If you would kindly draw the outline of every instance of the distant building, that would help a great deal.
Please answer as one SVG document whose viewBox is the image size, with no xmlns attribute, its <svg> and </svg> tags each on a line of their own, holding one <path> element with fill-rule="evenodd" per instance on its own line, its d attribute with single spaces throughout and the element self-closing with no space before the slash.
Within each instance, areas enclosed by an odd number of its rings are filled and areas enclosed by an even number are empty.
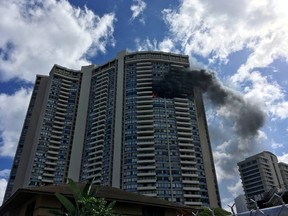
<svg viewBox="0 0 288 216">
<path fill-rule="evenodd" d="M 243 187 L 245 194 L 248 208 L 251 209 L 255 205 L 249 200 L 252 199 L 255 201 L 265 200 L 267 198 L 264 196 L 268 194 L 264 192 L 271 192 L 272 194 L 272 189 L 275 189 L 276 192 L 278 188 L 283 188 L 284 183 L 278 165 L 278 160 L 276 156 L 270 152 L 265 151 L 260 153 L 245 159 L 245 160 L 238 163 L 239 170 L 242 182 Z"/>
<path fill-rule="evenodd" d="M 285 188 L 288 189 L 288 164 L 282 162 L 278 163 L 278 164 L 280 171 L 283 181 L 284 185 Z"/>
<path fill-rule="evenodd" d="M 240 213 L 248 211 L 247 205 L 246 203 L 246 199 L 244 194 L 240 194 L 242 195 L 237 196 L 234 200 L 237 213 Z"/>
<path fill-rule="evenodd" d="M 42 186 L 52 184 L 62 184 L 69 177 L 77 181 L 85 181 L 89 179 L 94 179 L 94 183 L 110 186 L 121 189 L 188 205 L 217 207 L 221 206 L 218 186 L 209 137 L 202 96 L 195 88 L 184 88 L 183 92 L 171 92 L 174 86 L 164 89 L 160 82 L 174 69 L 175 78 L 179 77 L 185 68 L 189 67 L 189 56 L 160 52 L 138 52 L 132 53 L 120 52 L 116 58 L 99 66 L 94 65 L 82 67 L 81 70 L 71 70 L 55 64 L 48 76 L 37 75 L 36 81 L 18 145 L 5 196 L 5 201 L 20 188 L 31 186 Z M 173 83 L 179 87 L 180 83 Z"/>
</svg>

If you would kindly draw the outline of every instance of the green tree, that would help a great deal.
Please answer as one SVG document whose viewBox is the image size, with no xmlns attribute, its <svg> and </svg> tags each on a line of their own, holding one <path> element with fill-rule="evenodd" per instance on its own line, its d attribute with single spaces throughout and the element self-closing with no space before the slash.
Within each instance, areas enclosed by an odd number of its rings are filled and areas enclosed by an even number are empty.
<svg viewBox="0 0 288 216">
<path fill-rule="evenodd" d="M 74 199 L 74 203 L 71 202 L 68 198 L 63 195 L 59 193 L 54 193 L 57 198 L 68 212 L 69 213 L 65 213 L 58 211 L 52 211 L 50 212 L 55 214 L 53 215 L 61 216 L 65 215 L 66 216 L 87 216 L 85 215 L 94 216 L 113 216 L 114 214 L 113 207 L 115 204 L 115 202 L 111 202 L 108 206 L 106 201 L 102 198 L 96 198 L 95 195 L 97 190 L 93 190 L 92 187 L 92 183 L 88 182 L 85 186 L 82 191 L 81 191 L 77 185 L 72 179 L 68 179 L 68 183 L 73 195 Z"/>
<path fill-rule="evenodd" d="M 213 208 L 214 214 L 216 216 L 226 216 L 231 215 L 231 213 L 223 209 L 219 208 L 215 208 L 214 210 Z M 199 213 L 197 216 L 212 216 L 212 212 L 207 208 L 203 208 Z"/>
</svg>

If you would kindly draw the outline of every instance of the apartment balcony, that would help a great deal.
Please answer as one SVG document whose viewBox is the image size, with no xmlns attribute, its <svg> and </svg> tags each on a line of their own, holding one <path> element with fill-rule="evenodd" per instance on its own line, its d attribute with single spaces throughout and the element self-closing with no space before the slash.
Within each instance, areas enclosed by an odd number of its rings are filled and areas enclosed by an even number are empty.
<svg viewBox="0 0 288 216">
<path fill-rule="evenodd" d="M 137 162 L 137 164 L 141 164 L 145 163 L 148 164 L 152 163 L 155 164 L 155 159 L 138 159 Z M 140 166 L 142 165 L 137 165 Z"/>
<path fill-rule="evenodd" d="M 146 101 L 142 103 L 137 103 L 137 115 L 141 114 L 144 115 L 145 115 L 145 111 L 148 115 L 153 116 L 152 110 L 153 108 L 152 101 Z"/>
<path fill-rule="evenodd" d="M 148 157 L 153 157 L 154 159 L 155 155 L 154 152 L 151 152 L 150 151 L 147 153 L 140 153 L 140 150 L 138 154 L 137 153 L 137 158 L 141 159 L 141 158 L 145 157 L 143 158 Z M 154 148 L 152 148 L 153 150 L 154 151 Z M 138 147 L 137 150 L 138 152 Z M 143 150 L 142 148 L 141 150 Z"/>
<path fill-rule="evenodd" d="M 56 155 L 56 156 L 60 153 L 57 151 L 52 151 L 54 150 L 50 148 L 50 147 L 49 145 L 49 150 L 46 152 L 51 155 Z"/>
<path fill-rule="evenodd" d="M 176 113 L 176 120 L 177 122 L 180 121 L 186 122 L 190 124 L 190 120 L 189 116 L 179 116 L 178 114 L 178 117 Z"/>
<path fill-rule="evenodd" d="M 183 194 L 184 198 L 197 198 L 197 199 L 201 198 L 201 195 L 199 194 Z"/>
<path fill-rule="evenodd" d="M 155 193 L 145 193 L 145 196 L 153 197 L 157 197 L 157 194 L 155 190 Z"/>
<path fill-rule="evenodd" d="M 196 162 L 193 162 L 193 165 L 192 163 L 190 164 L 184 164 L 187 165 L 188 166 L 181 166 L 181 170 L 184 171 L 197 171 L 197 170 L 196 166 L 195 168 Z M 183 164 L 185 163 L 181 163 Z"/>
<path fill-rule="evenodd" d="M 152 130 L 138 130 L 137 133 L 137 137 L 144 136 L 153 136 L 154 132 L 153 128 Z"/>
<path fill-rule="evenodd" d="M 189 146 L 193 145 L 194 147 L 193 143 L 193 139 L 192 138 L 184 137 L 178 137 L 179 145 L 180 147 L 182 145 L 184 147 L 185 146 Z M 181 142 L 181 145 L 180 144 Z"/>
<path fill-rule="evenodd" d="M 140 146 L 142 148 L 143 146 L 147 146 L 152 145 L 154 146 L 154 136 L 147 136 L 145 137 L 139 137 L 137 140 L 137 146 Z"/>
<path fill-rule="evenodd" d="M 57 161 L 47 161 L 46 159 L 45 164 L 45 165 L 56 166 L 57 165 Z"/>
<path fill-rule="evenodd" d="M 61 126 L 57 124 L 57 126 L 54 122 L 54 125 L 52 127 L 53 131 L 56 131 L 63 130 L 64 126 L 62 124 Z"/>
<path fill-rule="evenodd" d="M 65 118 L 58 115 L 57 114 L 54 118 L 56 123 L 56 121 L 59 122 L 64 122 L 65 120 Z"/>
<path fill-rule="evenodd" d="M 41 182 L 46 183 L 53 183 L 55 181 L 52 179 L 43 178 L 41 181 Z"/>
<path fill-rule="evenodd" d="M 66 106 L 65 109 L 62 105 L 61 108 L 59 105 L 56 109 L 56 112 L 65 113 L 67 110 Z"/>
<path fill-rule="evenodd" d="M 139 153 L 143 151 L 149 151 L 153 152 L 153 156 L 154 155 L 155 147 L 154 149 L 154 143 L 149 144 L 148 146 L 146 145 L 138 147 L 138 143 L 137 146 L 137 152 L 139 152 Z M 152 145 L 153 147 L 151 147 Z"/>
<path fill-rule="evenodd" d="M 144 125 L 153 125 L 154 121 L 153 119 L 153 115 L 148 115 L 151 117 L 149 118 L 144 118 L 146 117 L 141 115 L 141 117 L 139 116 L 137 120 L 137 126 Z"/>
<path fill-rule="evenodd" d="M 156 190 L 156 186 L 143 186 L 141 187 L 137 186 L 137 190 L 139 191 L 150 190 Z"/>
<path fill-rule="evenodd" d="M 98 161 L 102 162 L 103 157 L 102 153 L 101 155 L 90 155 L 89 159 L 88 160 L 89 162 L 94 161 L 100 162 Z"/>
<path fill-rule="evenodd" d="M 96 151 L 101 149 L 104 148 L 104 139 L 100 140 L 97 140 L 90 143 L 88 144 L 92 147 L 89 147 L 90 152 L 91 151 L 95 150 Z"/>
<path fill-rule="evenodd" d="M 89 178 L 100 178 L 102 175 L 100 172 L 99 173 L 92 175 L 89 176 Z M 98 182 L 96 183 L 101 183 L 101 180 Z M 95 184 L 97 180 L 95 180 L 94 182 Z"/>
<path fill-rule="evenodd" d="M 59 126 L 57 127 L 62 127 L 63 129 L 64 125 L 64 121 L 63 120 L 55 119 L 54 117 L 54 125 L 52 126 L 57 125 Z"/>
<path fill-rule="evenodd" d="M 179 150 L 180 154 L 183 153 L 190 153 L 194 154 L 195 152 L 196 151 L 192 148 L 193 149 L 188 148 L 190 149 L 185 148 L 181 148 L 180 146 Z M 189 145 L 191 145 L 190 143 Z"/>
<path fill-rule="evenodd" d="M 47 159 L 52 160 L 58 161 L 58 157 L 53 156 L 55 155 L 50 155 L 50 154 L 46 156 Z"/>
<path fill-rule="evenodd" d="M 138 63 L 137 62 L 136 68 L 137 72 L 146 71 L 151 71 L 152 73 L 152 64 L 151 63 L 149 64 L 143 65 L 145 64 L 141 65 Z"/>
<path fill-rule="evenodd" d="M 191 173 L 183 173 L 182 171 L 182 176 L 185 177 L 198 177 L 198 175 L 196 172 L 195 174 Z M 182 168 L 181 170 L 183 170 Z M 196 170 L 197 170 L 197 169 L 196 168 Z"/>
<path fill-rule="evenodd" d="M 59 144 L 57 146 L 61 143 L 61 139 L 59 137 L 55 137 L 56 139 L 57 140 L 53 139 L 50 139 L 50 143 L 53 144 Z M 54 146 L 55 148 L 57 147 L 55 146 Z M 51 136 L 51 138 L 52 138 L 52 137 Z"/>
<path fill-rule="evenodd" d="M 102 167 L 98 166 L 100 167 L 91 168 L 88 170 L 88 174 L 96 172 L 101 172 L 102 171 Z"/>
<path fill-rule="evenodd" d="M 61 140 L 62 138 L 61 134 L 60 136 L 55 134 L 51 134 L 51 139 Z"/>
<path fill-rule="evenodd" d="M 156 176 L 156 172 L 155 171 L 153 172 L 139 172 L 137 173 L 137 177 L 141 177 L 154 176 L 155 177 Z"/>
<path fill-rule="evenodd" d="M 141 70 L 143 71 L 139 71 L 136 76 L 137 79 L 148 78 L 152 78 L 152 71 L 150 70 Z"/>
<path fill-rule="evenodd" d="M 44 166 L 44 171 L 53 172 L 57 169 L 56 168 L 55 166 L 53 167 L 46 166 L 45 168 Z"/>
<path fill-rule="evenodd" d="M 138 179 L 137 182 L 138 184 L 149 183 L 156 183 L 156 178 L 152 178 L 148 179 L 149 178 L 145 179 Z"/>
<path fill-rule="evenodd" d="M 51 132 L 52 135 L 61 136 L 63 132 L 62 130 L 57 130 L 53 129 Z"/>
<path fill-rule="evenodd" d="M 147 91 L 152 89 L 152 83 L 145 83 L 143 84 L 138 86 L 138 84 L 136 88 L 137 92 L 142 91 Z"/>
<path fill-rule="evenodd" d="M 148 100 L 149 101 L 150 100 L 151 102 L 152 98 L 152 93 L 146 94 L 145 92 L 145 95 L 141 94 L 142 95 L 138 94 L 137 93 L 137 98 L 136 96 L 137 101 Z"/>
<path fill-rule="evenodd" d="M 137 170 L 155 170 L 156 168 L 156 166 L 139 166 L 138 165 Z"/>
<path fill-rule="evenodd" d="M 182 183 L 185 184 L 197 184 L 195 185 L 199 184 L 199 181 L 195 180 L 182 180 Z"/>
<path fill-rule="evenodd" d="M 62 82 L 61 85 L 61 89 L 62 87 L 70 89 L 71 85 L 71 81 L 68 83 Z"/>
<path fill-rule="evenodd" d="M 55 172 L 49 173 L 44 172 L 42 175 L 44 176 L 42 177 L 49 177 L 54 178 L 55 174 L 53 173 Z"/>
<path fill-rule="evenodd" d="M 68 95 L 66 94 L 61 93 L 59 96 L 59 99 L 61 99 L 65 101 L 66 100 L 67 102 L 68 98 Z"/>
<path fill-rule="evenodd" d="M 198 207 L 202 206 L 202 202 L 198 201 L 200 202 L 193 201 L 195 202 L 190 201 L 186 201 L 185 200 L 184 205 L 195 206 L 200 206 Z"/>
<path fill-rule="evenodd" d="M 152 92 L 153 94 L 152 90 L 147 90 L 145 91 L 137 92 L 137 96 L 142 97 L 140 96 L 145 96 L 149 95 L 152 96 Z"/>
<path fill-rule="evenodd" d="M 181 153 L 183 154 L 180 153 L 180 159 L 183 160 L 192 160 L 190 161 L 195 160 L 196 156 L 195 158 L 195 155 L 191 154 L 185 154 Z"/>
<path fill-rule="evenodd" d="M 198 186 L 190 187 L 185 187 L 184 185 L 183 190 L 184 191 L 200 191 L 200 188 Z"/>
<path fill-rule="evenodd" d="M 182 136 L 180 137 L 185 137 L 192 138 L 192 132 L 181 132 L 177 131 L 177 133 L 178 137 Z"/>
<path fill-rule="evenodd" d="M 180 161 L 181 165 L 184 165 L 191 166 L 189 165 L 193 166 L 197 164 L 195 157 L 194 158 L 190 158 L 184 157 L 186 158 L 180 157 Z"/>
<path fill-rule="evenodd" d="M 186 98 L 175 98 L 174 101 L 174 105 L 177 106 L 188 106 L 188 99 Z"/>
<path fill-rule="evenodd" d="M 95 166 L 96 167 L 101 166 L 102 167 L 103 162 L 101 161 L 94 162 L 92 161 L 93 162 L 89 161 L 90 163 L 89 162 L 88 167 L 94 167 Z"/>
<path fill-rule="evenodd" d="M 63 106 L 67 104 L 67 99 L 65 98 L 66 99 L 60 98 L 58 98 L 58 102 L 57 100 L 58 104 L 61 104 Z"/>
<path fill-rule="evenodd" d="M 50 149 L 53 151 L 59 150 L 60 149 L 60 145 L 51 145 L 50 143 L 49 148 Z M 51 141 L 50 142 L 51 144 Z M 59 141 L 59 143 L 60 143 L 60 142 Z"/>
<path fill-rule="evenodd" d="M 137 123 L 137 130 L 153 130 L 153 125 L 149 124 L 143 125 L 138 125 Z"/>
</svg>

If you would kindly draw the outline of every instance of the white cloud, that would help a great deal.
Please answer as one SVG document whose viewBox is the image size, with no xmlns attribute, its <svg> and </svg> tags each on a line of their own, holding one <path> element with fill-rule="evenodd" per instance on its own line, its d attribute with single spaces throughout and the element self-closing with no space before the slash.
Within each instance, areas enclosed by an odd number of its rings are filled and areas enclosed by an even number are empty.
<svg viewBox="0 0 288 216">
<path fill-rule="evenodd" d="M 273 0 L 263 1 L 258 0 L 254 1 L 245 0 L 240 2 L 236 0 L 228 1 L 219 1 L 207 0 L 203 1 L 197 0 L 192 1 L 188 0 L 182 0 L 179 9 L 167 9 L 163 10 L 164 19 L 169 28 L 171 33 L 174 37 L 174 41 L 179 43 L 185 53 L 194 53 L 206 57 L 211 54 L 223 60 L 227 60 L 228 55 L 236 51 L 241 50 L 245 47 L 249 48 L 253 51 L 249 61 L 258 66 L 268 65 L 275 58 L 281 56 L 287 58 L 288 54 L 287 43 L 287 37 L 288 29 L 286 24 L 287 18 L 287 14 L 283 8 L 286 8 L 287 4 L 286 0 L 271 1 Z"/>
<path fill-rule="evenodd" d="M 0 156 L 6 156 L 13 157 L 15 153 L 19 138 L 19 135 L 22 128 L 23 122 L 31 95 L 31 89 L 28 90 L 23 88 L 11 95 L 4 94 L 0 94 L 0 135 L 2 139 L 0 143 Z"/>
<path fill-rule="evenodd" d="M 133 0 L 134 5 L 131 5 L 130 9 L 132 12 L 132 18 L 131 16 L 130 21 L 132 21 L 136 19 L 137 17 L 141 16 L 139 20 L 141 23 L 145 24 L 145 20 L 143 15 L 143 11 L 146 9 L 147 5 L 143 0 Z"/>
<path fill-rule="evenodd" d="M 288 165 L 288 153 L 284 152 L 283 152 L 281 156 L 277 155 L 278 161 L 279 162 L 287 163 Z"/>
<path fill-rule="evenodd" d="M 279 143 L 275 142 L 272 138 L 271 144 L 271 148 L 274 149 L 283 148 L 284 146 L 284 144 L 283 143 Z"/>
<path fill-rule="evenodd" d="M 10 169 L 3 169 L 5 170 L 0 170 L 0 178 L 8 179 L 10 173 Z"/>
<path fill-rule="evenodd" d="M 10 1 L 0 1 L 0 13 L 2 18 L 0 20 L 0 30 L 1 34 L 0 41 L 0 80 L 7 81 L 14 78 L 23 79 L 29 81 L 34 81 L 36 73 L 48 73 L 55 63 L 68 67 L 77 69 L 82 65 L 91 64 L 85 57 L 94 55 L 98 52 L 105 52 L 107 45 L 114 45 L 114 37 L 113 39 L 115 13 L 105 14 L 101 17 L 95 14 L 90 10 L 86 8 L 82 9 L 73 7 L 67 0 L 46 0 L 42 1 L 34 0 L 29 1 L 23 0 L 12 0 Z"/>
<path fill-rule="evenodd" d="M 0 178 L 0 207 L 2 205 L 4 196 L 6 189 L 7 184 L 7 180 L 3 178 Z"/>
<path fill-rule="evenodd" d="M 233 197 L 236 197 L 241 194 L 244 194 L 242 183 L 240 177 L 237 182 L 233 184 L 227 186 L 228 191 L 232 194 Z"/>
<path fill-rule="evenodd" d="M 239 86 L 240 90 L 245 90 L 245 97 L 261 104 L 263 109 L 274 119 L 283 119 L 288 118 L 288 103 L 285 97 L 286 92 L 282 88 L 273 78 L 262 74 L 258 71 L 254 71 L 256 68 L 267 67 L 276 59 L 280 59 L 288 61 L 288 28 L 287 24 L 288 15 L 285 10 L 288 5 L 287 1 L 283 0 L 271 1 L 273 0 L 262 1 L 258 0 L 254 1 L 245 0 L 240 2 L 235 0 L 229 1 L 219 1 L 207 0 L 203 1 L 197 0 L 192 1 L 186 0 L 182 0 L 178 9 L 165 9 L 162 11 L 165 23 L 169 29 L 169 37 L 165 36 L 165 40 L 170 40 L 172 47 L 192 57 L 196 54 L 203 57 L 210 59 L 210 65 L 219 60 L 225 63 L 229 61 L 229 55 L 237 51 L 248 49 L 250 53 L 246 62 L 243 63 L 237 72 L 229 79 L 233 86 Z M 271 68 L 271 74 L 276 70 Z"/>
</svg>

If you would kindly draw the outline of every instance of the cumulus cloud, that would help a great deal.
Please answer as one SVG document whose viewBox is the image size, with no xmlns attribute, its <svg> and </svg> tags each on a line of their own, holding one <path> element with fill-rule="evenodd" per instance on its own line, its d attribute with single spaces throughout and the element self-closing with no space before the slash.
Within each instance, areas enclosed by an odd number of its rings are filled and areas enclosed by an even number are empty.
<svg viewBox="0 0 288 216">
<path fill-rule="evenodd" d="M 207 0 L 203 1 L 197 0 L 192 1 L 186 0 L 182 0 L 179 9 L 167 9 L 163 10 L 164 19 L 169 28 L 172 35 L 177 37 L 173 40 L 178 43 L 186 53 L 195 53 L 199 55 L 207 57 L 211 54 L 216 57 L 223 60 L 227 58 L 232 52 L 242 50 L 245 46 L 253 50 L 248 62 L 255 64 L 253 67 L 265 66 L 270 63 L 275 58 L 281 56 L 287 58 L 288 54 L 287 44 L 287 37 L 288 29 L 286 24 L 287 16 L 285 9 L 288 3 L 284 0 L 275 1 L 269 0 L 264 2 L 259 0 L 253 1 L 246 0 L 239 2 L 237 0 L 216 2 L 212 0 Z"/>
<path fill-rule="evenodd" d="M 238 179 L 238 181 L 236 183 L 228 185 L 227 188 L 229 192 L 234 196 L 232 197 L 236 197 L 241 194 L 244 194 L 243 188 L 242 184 L 241 179 Z"/>
<path fill-rule="evenodd" d="M 7 184 L 7 180 L 2 178 L 0 178 L 0 205 L 2 205 L 6 189 Z"/>
<path fill-rule="evenodd" d="M 31 89 L 23 89 L 23 88 L 11 95 L 5 94 L 4 93 L 0 94 L 0 135 L 2 139 L 0 141 L 0 156 L 4 156 L 13 157 L 15 153 L 19 138 L 19 135 L 22 128 L 24 119 L 30 99 L 32 91 Z"/>
<path fill-rule="evenodd" d="M 105 14 L 101 17 L 95 14 L 87 8 L 82 9 L 74 7 L 66 0 L 46 0 L 42 1 L 34 0 L 29 1 L 23 0 L 13 0 L 9 1 L 0 1 L 0 13 L 2 18 L 0 20 L 0 30 L 1 34 L 0 43 L 0 81 L 7 81 L 14 78 L 22 79 L 28 81 L 34 81 L 36 73 L 48 73 L 55 63 L 68 67 L 77 69 L 82 65 L 91 64 L 86 58 L 101 52 L 105 52 L 108 45 L 114 45 L 114 39 L 113 37 L 115 17 L 114 13 Z"/>
<path fill-rule="evenodd" d="M 5 170 L 0 170 L 0 205 L 2 204 L 6 188 L 7 184 L 7 180 L 9 176 L 10 172 L 10 170 L 8 169 L 3 169 Z"/>
<path fill-rule="evenodd" d="M 139 21 L 144 24 L 145 24 L 145 20 L 143 15 L 143 11 L 146 9 L 147 5 L 143 0 L 133 0 L 133 5 L 131 5 L 130 10 L 132 11 L 132 15 L 130 19 L 130 21 L 132 21 L 134 20 L 138 17 L 140 17 Z"/>
<path fill-rule="evenodd" d="M 287 163 L 288 165 L 288 153 L 284 152 L 283 151 L 282 155 L 278 155 L 277 158 L 278 158 L 278 162 L 280 162 Z"/>
<path fill-rule="evenodd" d="M 247 98 L 254 98 L 261 103 L 266 110 L 272 117 L 281 119 L 288 118 L 288 103 L 285 98 L 285 92 L 277 82 L 255 70 L 255 68 L 266 67 L 276 59 L 288 60 L 288 27 L 286 24 L 288 16 L 284 8 L 288 6 L 286 0 L 272 1 L 250 1 L 246 0 L 241 2 L 234 0 L 217 2 L 210 0 L 201 1 L 197 0 L 192 1 L 186 0 L 182 0 L 178 9 L 165 9 L 162 11 L 164 20 L 169 30 L 169 34 L 163 41 L 168 39 L 173 46 L 170 47 L 188 55 L 192 56 L 196 55 L 208 58 L 210 63 L 214 63 L 218 60 L 225 63 L 229 61 L 229 56 L 237 51 L 248 49 L 250 53 L 245 63 L 243 63 L 239 69 L 229 80 L 247 93 Z M 142 44 L 146 42 L 148 44 L 149 40 L 145 40 Z"/>
</svg>

